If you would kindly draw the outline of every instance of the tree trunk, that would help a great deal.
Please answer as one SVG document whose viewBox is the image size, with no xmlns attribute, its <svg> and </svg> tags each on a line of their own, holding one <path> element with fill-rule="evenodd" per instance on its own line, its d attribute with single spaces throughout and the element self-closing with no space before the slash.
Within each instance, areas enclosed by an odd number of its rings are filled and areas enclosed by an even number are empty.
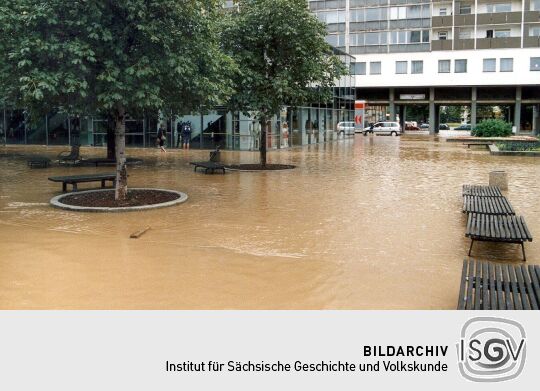
<svg viewBox="0 0 540 391">
<path fill-rule="evenodd" d="M 108 121 L 107 136 L 107 159 L 115 160 L 116 158 L 116 154 L 115 131 L 116 125 L 114 119 L 110 121 Z"/>
<path fill-rule="evenodd" d="M 268 122 L 266 118 L 261 119 L 260 148 L 259 147 L 260 154 L 260 164 L 262 168 L 266 167 L 266 163 L 267 143 L 267 130 Z"/>
<path fill-rule="evenodd" d="M 115 196 L 115 200 L 125 200 L 127 197 L 128 186 L 127 188 L 127 175 L 125 151 L 125 108 L 121 105 L 116 108 L 115 114 L 115 135 L 116 157 L 116 175 Z"/>
</svg>

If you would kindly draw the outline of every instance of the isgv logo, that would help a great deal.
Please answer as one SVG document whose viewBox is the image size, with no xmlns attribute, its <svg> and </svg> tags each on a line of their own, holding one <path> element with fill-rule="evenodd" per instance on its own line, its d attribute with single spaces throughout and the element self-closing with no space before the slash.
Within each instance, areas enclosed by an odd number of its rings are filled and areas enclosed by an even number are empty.
<svg viewBox="0 0 540 391">
<path fill-rule="evenodd" d="M 517 321 L 494 317 L 475 317 L 466 322 L 461 331 L 460 341 L 457 345 L 459 370 L 463 377 L 469 380 L 477 382 L 499 382 L 513 379 L 520 375 L 524 367 L 526 354 L 526 337 L 524 328 Z"/>
</svg>

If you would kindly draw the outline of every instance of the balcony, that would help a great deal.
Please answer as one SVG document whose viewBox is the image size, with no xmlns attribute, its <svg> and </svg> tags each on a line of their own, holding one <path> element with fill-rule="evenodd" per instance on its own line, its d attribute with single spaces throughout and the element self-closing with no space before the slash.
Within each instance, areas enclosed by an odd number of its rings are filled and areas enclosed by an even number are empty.
<svg viewBox="0 0 540 391">
<path fill-rule="evenodd" d="M 521 12 L 501 12 L 499 13 L 486 13 L 477 15 L 477 24 L 480 25 L 498 24 L 517 23 L 521 23 Z"/>
<path fill-rule="evenodd" d="M 432 27 L 447 27 L 452 26 L 452 21 L 453 19 L 451 15 L 446 15 L 448 16 L 433 16 L 432 19 Z"/>
<path fill-rule="evenodd" d="M 467 50 L 474 49 L 474 39 L 455 39 L 454 44 L 454 50 Z"/>
<path fill-rule="evenodd" d="M 502 37 L 500 38 L 480 38 L 476 40 L 476 49 L 484 49 L 507 48 L 521 48 L 521 37 Z"/>
<path fill-rule="evenodd" d="M 475 23 L 475 15 L 471 14 L 467 14 L 465 15 L 454 15 L 454 22 L 455 26 L 465 26 L 474 25 Z"/>
<path fill-rule="evenodd" d="M 540 11 L 525 11 L 524 16 L 524 22 L 540 22 Z"/>
<path fill-rule="evenodd" d="M 524 37 L 523 47 L 526 48 L 540 47 L 540 37 Z"/>
<path fill-rule="evenodd" d="M 451 50 L 452 50 L 452 40 L 432 40 L 431 43 L 431 47 L 432 51 Z"/>
</svg>

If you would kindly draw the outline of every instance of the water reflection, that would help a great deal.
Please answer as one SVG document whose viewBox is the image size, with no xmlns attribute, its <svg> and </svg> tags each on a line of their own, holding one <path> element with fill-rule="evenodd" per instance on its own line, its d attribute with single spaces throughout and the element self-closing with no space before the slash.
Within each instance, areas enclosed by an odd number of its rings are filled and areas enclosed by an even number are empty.
<svg viewBox="0 0 540 391">
<path fill-rule="evenodd" d="M 486 183 L 490 170 L 507 170 L 511 179 L 508 196 L 518 213 L 525 215 L 533 236 L 540 232 L 539 165 L 536 159 L 517 157 L 491 157 L 485 152 L 424 137 L 359 137 L 355 139 L 268 154 L 270 161 L 298 165 L 297 170 L 265 173 L 231 173 L 209 176 L 193 172 L 188 161 L 206 159 L 208 151 L 172 151 L 164 155 L 155 150 L 131 149 L 131 155 L 143 158 L 146 164 L 130 168 L 130 186 L 175 188 L 189 194 L 189 201 L 177 207 L 130 214 L 78 214 L 50 208 L 46 202 L 60 191 L 60 185 L 46 181 L 47 176 L 112 171 L 106 167 L 54 167 L 44 170 L 27 168 L 25 157 L 33 153 L 55 157 L 61 149 L 55 148 L 12 146 L 1 149 L 0 158 L 0 308 L 244 308 L 248 309 L 321 308 L 455 308 L 462 260 L 470 242 L 464 237 L 465 219 L 461 212 L 461 184 L 466 183 Z M 480 243 L 473 250 L 484 258 L 518 262 L 521 258 L 518 246 Z M 223 159 L 230 162 L 256 162 L 257 153 L 222 152 Z M 540 248 L 537 241 L 526 245 L 529 263 L 540 263 Z M 129 234 L 148 225 L 152 229 L 138 240 L 129 239 Z M 82 149 L 85 157 L 105 155 L 104 149 Z"/>
</svg>

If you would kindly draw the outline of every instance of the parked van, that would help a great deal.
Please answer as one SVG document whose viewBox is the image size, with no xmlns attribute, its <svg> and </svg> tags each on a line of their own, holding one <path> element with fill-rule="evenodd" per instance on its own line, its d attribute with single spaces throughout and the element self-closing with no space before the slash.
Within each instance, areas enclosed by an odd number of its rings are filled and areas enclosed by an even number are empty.
<svg viewBox="0 0 540 391">
<path fill-rule="evenodd" d="M 400 125 L 398 122 L 388 121 L 378 122 L 368 127 L 364 128 L 364 135 L 367 135 L 368 133 L 383 134 L 397 136 L 402 134 L 402 130 Z"/>
</svg>

